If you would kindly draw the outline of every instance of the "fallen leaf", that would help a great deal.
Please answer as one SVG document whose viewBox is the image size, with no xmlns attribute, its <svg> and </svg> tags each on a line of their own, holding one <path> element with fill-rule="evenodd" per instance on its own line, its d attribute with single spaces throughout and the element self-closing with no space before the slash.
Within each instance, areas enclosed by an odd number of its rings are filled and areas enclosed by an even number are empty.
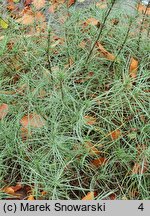
<svg viewBox="0 0 150 216">
<path fill-rule="evenodd" d="M 16 192 L 22 188 L 22 185 L 20 184 L 15 185 L 17 186 L 11 186 L 11 187 L 14 191 L 15 192 Z"/>
<path fill-rule="evenodd" d="M 107 8 L 107 3 L 105 2 L 97 2 L 96 5 L 98 8 L 103 9 Z"/>
<path fill-rule="evenodd" d="M 94 146 L 90 141 L 86 141 L 85 144 L 85 146 L 88 150 L 90 155 L 92 155 L 92 156 L 100 154 L 100 151 L 95 147 Z"/>
<path fill-rule="evenodd" d="M 21 23 L 25 25 L 30 25 L 34 23 L 34 16 L 30 14 L 24 14 L 21 18 L 17 19 L 16 22 Z"/>
<path fill-rule="evenodd" d="M 11 187 L 7 187 L 3 189 L 3 192 L 9 194 L 14 195 L 14 193 L 15 193 L 13 188 Z"/>
<path fill-rule="evenodd" d="M 41 194 L 43 196 L 44 196 L 48 193 L 46 191 L 42 191 Z"/>
<path fill-rule="evenodd" d="M 44 118 L 43 120 L 41 116 L 35 113 L 33 113 L 28 115 L 27 115 L 23 117 L 20 121 L 21 125 L 25 128 L 29 127 L 40 128 L 44 126 L 45 124 L 45 122 Z"/>
<path fill-rule="evenodd" d="M 35 200 L 35 199 L 33 195 L 28 195 L 30 196 L 26 199 L 29 200 Z"/>
<path fill-rule="evenodd" d="M 96 19 L 92 17 L 90 18 L 88 18 L 84 23 L 84 25 L 91 25 L 99 27 L 100 26 L 100 22 Z"/>
<path fill-rule="evenodd" d="M 76 0 L 68 0 L 67 6 L 69 7 L 73 5 L 74 4 Z"/>
<path fill-rule="evenodd" d="M 16 6 L 12 0 L 8 0 L 7 3 L 7 9 L 11 11 L 14 11 L 16 8 Z"/>
<path fill-rule="evenodd" d="M 8 28 L 8 24 L 7 21 L 6 21 L 1 18 L 0 19 L 0 25 L 3 29 L 7 29 Z"/>
<path fill-rule="evenodd" d="M 107 159 L 103 157 L 101 157 L 96 159 L 95 159 L 91 161 L 91 164 L 97 167 L 104 165 L 106 163 Z"/>
<path fill-rule="evenodd" d="M 132 174 L 141 174 L 145 173 L 148 169 L 148 163 L 146 159 L 143 159 L 143 164 L 138 163 L 136 162 L 133 167 L 132 172 Z"/>
<path fill-rule="evenodd" d="M 86 44 L 86 42 L 84 40 L 80 42 L 78 46 L 83 49 L 85 48 Z"/>
<path fill-rule="evenodd" d="M 118 129 L 115 130 L 110 133 L 112 140 L 114 140 L 118 139 L 121 135 L 121 131 Z"/>
<path fill-rule="evenodd" d="M 25 12 L 22 17 L 16 20 L 16 22 L 26 25 L 31 25 L 35 23 L 36 23 L 36 24 L 40 22 L 41 23 L 45 22 L 45 16 L 39 11 L 33 14 L 33 13 L 30 9 L 29 12 L 28 10 L 26 14 Z"/>
<path fill-rule="evenodd" d="M 7 115 L 9 108 L 7 104 L 3 103 L 4 104 L 0 105 L 0 121 L 2 119 Z"/>
<path fill-rule="evenodd" d="M 146 6 L 140 3 L 139 3 L 137 7 L 137 10 L 142 13 L 145 13 L 145 10 L 146 12 L 146 15 L 150 15 L 150 8 L 148 6 L 147 11 L 146 10 Z"/>
<path fill-rule="evenodd" d="M 25 4 L 24 2 L 25 6 L 27 6 L 31 4 L 33 0 L 25 0 Z"/>
<path fill-rule="evenodd" d="M 5 187 L 3 190 L 3 192 L 8 193 L 6 194 L 16 195 L 18 195 L 14 193 L 16 192 L 22 188 L 21 184 L 17 184 L 16 186 Z"/>
<path fill-rule="evenodd" d="M 20 129 L 21 133 L 21 137 L 23 141 L 27 140 L 31 135 L 31 133 L 28 129 L 28 128 L 21 127 Z"/>
<path fill-rule="evenodd" d="M 38 10 L 44 7 L 46 2 L 45 0 L 33 0 L 32 3 L 37 10 Z"/>
<path fill-rule="evenodd" d="M 101 53 L 99 54 L 103 54 L 101 55 L 106 58 L 108 60 L 114 61 L 115 60 L 115 56 L 109 52 L 98 42 L 96 44 L 98 48 L 98 51 Z"/>
<path fill-rule="evenodd" d="M 81 199 L 83 200 L 94 200 L 95 194 L 95 192 L 88 192 L 86 196 Z"/>
<path fill-rule="evenodd" d="M 138 65 L 138 61 L 134 58 L 132 57 L 130 61 L 130 64 L 129 73 L 132 78 L 136 78 L 137 74 Z"/>
<path fill-rule="evenodd" d="M 84 115 L 85 124 L 90 125 L 91 125 L 95 124 L 96 120 L 97 119 L 91 116 L 86 115 L 85 117 Z"/>
<path fill-rule="evenodd" d="M 51 5 L 48 10 L 49 13 L 54 13 L 56 8 L 58 7 L 54 5 Z"/>
</svg>

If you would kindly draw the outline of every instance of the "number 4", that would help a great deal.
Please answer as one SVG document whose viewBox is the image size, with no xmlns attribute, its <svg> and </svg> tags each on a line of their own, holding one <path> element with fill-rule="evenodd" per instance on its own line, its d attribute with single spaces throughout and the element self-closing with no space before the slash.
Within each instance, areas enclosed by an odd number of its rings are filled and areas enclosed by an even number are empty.
<svg viewBox="0 0 150 216">
<path fill-rule="evenodd" d="M 143 203 L 141 203 L 138 208 L 139 210 L 143 211 L 144 210 Z"/>
</svg>

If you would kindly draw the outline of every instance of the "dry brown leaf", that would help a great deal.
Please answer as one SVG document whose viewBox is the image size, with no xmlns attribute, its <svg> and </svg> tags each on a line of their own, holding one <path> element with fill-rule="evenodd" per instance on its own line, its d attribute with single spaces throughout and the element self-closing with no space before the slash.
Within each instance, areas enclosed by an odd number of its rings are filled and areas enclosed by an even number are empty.
<svg viewBox="0 0 150 216">
<path fill-rule="evenodd" d="M 11 187 L 7 187 L 3 189 L 3 192 L 9 194 L 14 195 L 14 193 L 15 193 L 13 188 Z"/>
<path fill-rule="evenodd" d="M 91 25 L 99 27 L 100 26 L 100 22 L 96 19 L 92 17 L 90 18 L 88 18 L 84 23 L 84 25 Z"/>
<path fill-rule="evenodd" d="M 28 129 L 28 128 L 21 127 L 20 129 L 21 133 L 22 134 L 20 134 L 23 141 L 27 140 L 31 135 L 31 133 Z"/>
<path fill-rule="evenodd" d="M 57 8 L 57 5 L 51 5 L 48 10 L 49 13 L 54 13 L 56 8 Z"/>
<path fill-rule="evenodd" d="M 80 42 L 78 46 L 83 49 L 85 48 L 86 44 L 86 42 L 84 40 Z"/>
<path fill-rule="evenodd" d="M 22 185 L 20 184 L 15 185 L 17 186 L 11 186 L 11 187 L 14 191 L 15 192 L 16 192 L 22 188 Z"/>
<path fill-rule="evenodd" d="M 37 10 L 38 10 L 44 7 L 46 2 L 45 0 L 33 0 L 32 3 Z"/>
<path fill-rule="evenodd" d="M 94 200 L 95 194 L 95 192 L 88 192 L 86 196 L 81 199 L 83 200 Z"/>
<path fill-rule="evenodd" d="M 11 11 L 12 11 L 16 9 L 16 6 L 12 0 L 7 0 L 7 9 Z"/>
<path fill-rule="evenodd" d="M 129 73 L 132 78 L 136 78 L 137 74 L 138 65 L 138 61 L 134 58 L 132 56 L 130 63 Z"/>
<path fill-rule="evenodd" d="M 103 157 L 101 157 L 96 159 L 95 159 L 91 161 L 91 164 L 97 167 L 104 165 L 106 163 L 107 159 Z"/>
<path fill-rule="evenodd" d="M 0 121 L 2 119 L 7 115 L 9 108 L 7 104 L 3 103 L 4 104 L 0 105 Z"/>
<path fill-rule="evenodd" d="M 33 0 L 25 0 L 25 4 L 24 2 L 25 6 L 27 6 L 31 4 Z"/>
<path fill-rule="evenodd" d="M 98 51 L 101 53 L 99 54 L 103 54 L 101 55 L 106 58 L 108 60 L 114 61 L 115 60 L 115 56 L 109 52 L 98 42 L 96 44 L 98 48 Z"/>
<path fill-rule="evenodd" d="M 146 10 L 146 6 L 140 3 L 139 3 L 137 7 L 137 10 L 142 13 L 145 13 L 145 10 L 147 15 L 150 15 L 150 8 L 148 6 L 147 11 Z"/>
<path fill-rule="evenodd" d="M 26 25 L 31 25 L 35 23 L 36 23 L 36 24 L 40 22 L 41 23 L 45 22 L 45 16 L 39 11 L 34 14 L 33 15 L 32 11 L 28 10 L 30 11 L 27 11 L 27 13 L 24 13 L 22 17 L 16 20 L 16 22 Z"/>
<path fill-rule="evenodd" d="M 148 169 L 148 163 L 146 159 L 144 159 L 143 162 L 143 164 L 138 163 L 136 162 L 133 167 L 132 172 L 132 174 L 141 174 L 145 173 Z"/>
<path fill-rule="evenodd" d="M 35 200 L 34 196 L 33 195 L 29 195 L 27 199 L 28 200 Z"/>
<path fill-rule="evenodd" d="M 46 191 L 42 191 L 41 194 L 43 196 L 44 196 L 48 193 Z"/>
<path fill-rule="evenodd" d="M 106 1 L 104 2 L 97 2 L 96 5 L 98 8 L 103 9 L 107 8 L 107 2 Z"/>
<path fill-rule="evenodd" d="M 68 0 L 67 6 L 69 7 L 73 5 L 74 4 L 76 0 Z"/>
<path fill-rule="evenodd" d="M 118 129 L 115 130 L 110 133 L 112 140 L 114 140 L 118 139 L 121 135 L 121 131 Z"/>
<path fill-rule="evenodd" d="M 21 23 L 25 25 L 30 25 L 34 23 L 34 16 L 30 14 L 24 14 L 21 18 L 17 19 L 16 22 Z"/>
<path fill-rule="evenodd" d="M 40 128 L 44 126 L 45 124 L 45 120 L 39 115 L 35 113 L 33 113 L 28 115 L 27 115 L 23 117 L 20 121 L 21 125 L 25 128 L 29 127 Z"/>
<path fill-rule="evenodd" d="M 21 184 L 17 184 L 16 186 L 5 187 L 3 190 L 3 192 L 8 193 L 6 194 L 16 195 L 16 196 L 18 195 L 14 193 L 16 192 L 22 188 Z"/>
</svg>

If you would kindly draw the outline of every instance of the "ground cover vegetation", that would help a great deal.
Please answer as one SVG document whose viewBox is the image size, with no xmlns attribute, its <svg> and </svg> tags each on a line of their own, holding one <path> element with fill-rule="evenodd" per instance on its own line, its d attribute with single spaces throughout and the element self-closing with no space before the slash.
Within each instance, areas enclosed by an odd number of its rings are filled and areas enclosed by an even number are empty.
<svg viewBox="0 0 150 216">
<path fill-rule="evenodd" d="M 135 15 L 124 14 L 121 10 L 114 10 L 116 1 L 98 1 L 84 8 L 74 6 L 75 1 L 62 1 L 27 0 L 23 2 L 12 0 L 5 2 L 1 1 L 0 32 L 0 157 L 0 199 L 7 199 L 87 199 L 150 199 L 150 172 L 149 119 L 149 72 L 150 68 L 149 59 L 150 42 L 149 37 L 150 26 L 149 8 L 140 4 L 135 8 Z M 80 1 L 81 6 L 85 1 Z"/>
</svg>

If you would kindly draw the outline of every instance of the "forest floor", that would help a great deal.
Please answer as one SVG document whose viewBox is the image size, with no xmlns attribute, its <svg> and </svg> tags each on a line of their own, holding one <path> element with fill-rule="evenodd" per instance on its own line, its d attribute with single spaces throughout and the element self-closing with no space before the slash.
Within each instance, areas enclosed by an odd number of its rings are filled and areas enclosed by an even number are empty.
<svg viewBox="0 0 150 216">
<path fill-rule="evenodd" d="M 0 29 L 0 150 L 0 199 L 26 199 L 30 200 L 39 199 L 83 199 L 87 200 L 92 199 L 130 199 L 150 199 L 150 158 L 149 131 L 149 85 L 150 57 L 149 53 L 150 47 L 150 25 L 149 8 L 142 5 L 130 4 L 131 14 L 122 5 L 122 9 L 113 5 L 113 1 L 98 0 L 90 4 L 81 1 L 73 5 L 74 1 L 64 1 L 26 0 L 24 4 L 10 0 L 5 4 L 1 4 Z"/>
</svg>

